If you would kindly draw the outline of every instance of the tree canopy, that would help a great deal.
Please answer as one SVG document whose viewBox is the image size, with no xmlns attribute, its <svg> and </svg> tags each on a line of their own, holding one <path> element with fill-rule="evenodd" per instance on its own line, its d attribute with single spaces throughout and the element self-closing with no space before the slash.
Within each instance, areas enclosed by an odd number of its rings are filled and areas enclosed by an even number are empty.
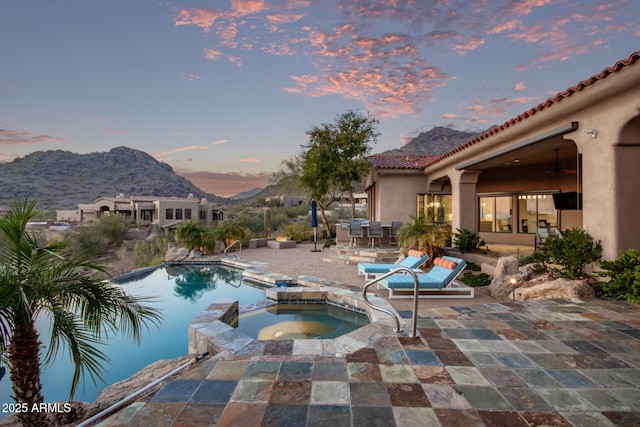
<svg viewBox="0 0 640 427">
<path fill-rule="evenodd" d="M 328 225 L 325 214 L 325 210 L 341 193 L 346 192 L 350 194 L 352 202 L 352 216 L 355 216 L 355 207 L 353 195 L 354 183 L 360 181 L 370 169 L 370 163 L 366 157 L 370 152 L 379 135 L 375 130 L 378 120 L 353 111 L 348 112 L 338 116 L 333 123 L 313 127 L 307 134 L 309 138 L 309 143 L 302 146 L 303 151 L 298 160 L 300 164 L 300 180 L 310 196 L 315 199 L 321 211 L 322 221 L 328 231 Z M 296 165 L 296 161 L 292 161 L 289 167 Z"/>
</svg>

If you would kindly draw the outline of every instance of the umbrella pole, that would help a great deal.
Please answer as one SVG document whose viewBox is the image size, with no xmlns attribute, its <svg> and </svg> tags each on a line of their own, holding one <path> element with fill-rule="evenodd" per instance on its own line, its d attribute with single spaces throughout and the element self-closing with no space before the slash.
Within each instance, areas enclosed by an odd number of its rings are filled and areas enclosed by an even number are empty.
<svg viewBox="0 0 640 427">
<path fill-rule="evenodd" d="M 313 248 L 312 252 L 319 252 L 321 251 L 317 249 L 317 227 L 315 227 L 313 228 L 314 232 L 314 250 Z"/>
</svg>

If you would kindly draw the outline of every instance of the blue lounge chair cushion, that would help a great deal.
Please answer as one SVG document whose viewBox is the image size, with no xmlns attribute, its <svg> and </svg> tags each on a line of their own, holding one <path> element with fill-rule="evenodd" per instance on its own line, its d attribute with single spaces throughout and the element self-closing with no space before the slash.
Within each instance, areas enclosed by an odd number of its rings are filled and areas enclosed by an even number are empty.
<svg viewBox="0 0 640 427">
<path fill-rule="evenodd" d="M 429 260 L 429 255 L 425 253 L 422 257 L 410 255 L 405 258 L 400 262 L 396 264 L 374 263 L 362 263 L 358 264 L 358 271 L 366 275 L 371 274 L 380 274 L 388 272 L 396 268 L 403 267 L 414 269 L 419 268 L 424 263 Z"/>
<path fill-rule="evenodd" d="M 451 269 L 436 265 L 427 273 L 417 275 L 420 289 L 435 289 L 447 287 L 458 275 L 466 265 L 465 261 L 461 259 L 450 257 L 443 257 L 443 258 L 457 263 L 455 268 Z M 384 286 L 391 289 L 411 289 L 415 286 L 413 277 L 408 274 L 396 274 L 379 281 Z"/>
</svg>

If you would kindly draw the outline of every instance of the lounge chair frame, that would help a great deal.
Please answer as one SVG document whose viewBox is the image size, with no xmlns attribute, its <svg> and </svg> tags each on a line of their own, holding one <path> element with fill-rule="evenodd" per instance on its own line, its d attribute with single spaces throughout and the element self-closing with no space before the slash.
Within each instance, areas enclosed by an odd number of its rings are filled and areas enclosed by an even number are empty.
<svg viewBox="0 0 640 427">
<path fill-rule="evenodd" d="M 423 271 L 419 269 L 420 266 L 429 260 L 429 256 L 426 252 L 422 257 L 408 256 L 398 263 L 392 264 L 378 263 L 380 264 L 372 263 L 358 263 L 358 275 L 364 275 L 365 280 L 371 280 L 378 276 L 400 267 L 405 267 L 413 270 L 417 273 L 422 273 Z"/>
<path fill-rule="evenodd" d="M 474 288 L 467 285 L 457 280 L 459 276 L 466 267 L 466 262 L 459 258 L 445 256 L 442 258 L 457 262 L 458 266 L 453 270 L 444 282 L 431 282 L 428 287 L 424 287 L 420 286 L 418 298 L 474 298 Z M 378 282 L 382 286 L 388 289 L 390 299 L 409 298 L 414 298 L 414 283 L 413 278 L 409 275 L 396 275 Z M 393 286 L 393 284 L 388 281 L 399 280 L 397 279 L 406 277 L 406 287 L 404 281 L 402 287 Z M 423 274 L 418 274 L 418 279 L 423 278 L 429 278 L 431 272 L 435 269 L 441 269 L 444 267 L 434 266 L 431 271 Z"/>
</svg>

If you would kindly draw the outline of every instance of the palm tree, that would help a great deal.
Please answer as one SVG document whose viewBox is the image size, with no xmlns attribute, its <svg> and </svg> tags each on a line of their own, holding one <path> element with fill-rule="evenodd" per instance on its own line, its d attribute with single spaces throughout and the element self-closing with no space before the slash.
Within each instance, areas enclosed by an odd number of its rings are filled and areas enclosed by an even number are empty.
<svg viewBox="0 0 640 427">
<path fill-rule="evenodd" d="M 430 261 L 433 261 L 435 252 L 445 247 L 445 242 L 449 234 L 449 230 L 440 226 L 428 223 L 425 217 L 416 218 L 411 216 L 412 221 L 404 224 L 398 231 L 397 237 L 401 248 L 405 252 L 412 248 L 425 251 L 429 253 Z"/>
<path fill-rule="evenodd" d="M 233 220 L 227 220 L 222 223 L 215 228 L 214 233 L 215 239 L 224 243 L 225 248 L 229 246 L 233 241 L 237 240 L 241 240 L 245 238 L 245 228 L 243 224 L 239 221 Z"/>
<path fill-rule="evenodd" d="M 200 250 L 202 245 L 202 235 L 205 229 L 196 222 L 194 220 L 182 223 L 175 231 L 175 237 L 177 242 L 185 247 L 189 250 L 197 249 Z"/>
<path fill-rule="evenodd" d="M 35 202 L 13 200 L 9 213 L 0 219 L 0 351 L 7 352 L 15 401 L 29 409 L 44 402 L 40 379 L 40 336 L 35 327 L 36 318 L 42 314 L 52 319 L 51 340 L 47 347 L 44 363 L 50 363 L 55 359 L 61 345 L 66 345 L 75 364 L 70 394 L 72 400 L 81 374 L 88 373 L 94 382 L 103 378 L 104 367 L 100 364 L 109 360 L 95 345 L 104 341 L 111 333 L 122 332 L 138 340 L 143 328 L 155 323 L 162 317 L 156 309 L 143 305 L 148 299 L 129 296 L 120 287 L 112 285 L 96 277 L 96 273 L 104 273 L 103 268 L 84 255 L 67 256 L 65 244 L 56 241 L 42 246 L 26 229 L 27 223 L 36 213 Z M 28 410 L 17 415 L 23 425 L 47 426 L 51 423 L 44 412 Z"/>
</svg>

